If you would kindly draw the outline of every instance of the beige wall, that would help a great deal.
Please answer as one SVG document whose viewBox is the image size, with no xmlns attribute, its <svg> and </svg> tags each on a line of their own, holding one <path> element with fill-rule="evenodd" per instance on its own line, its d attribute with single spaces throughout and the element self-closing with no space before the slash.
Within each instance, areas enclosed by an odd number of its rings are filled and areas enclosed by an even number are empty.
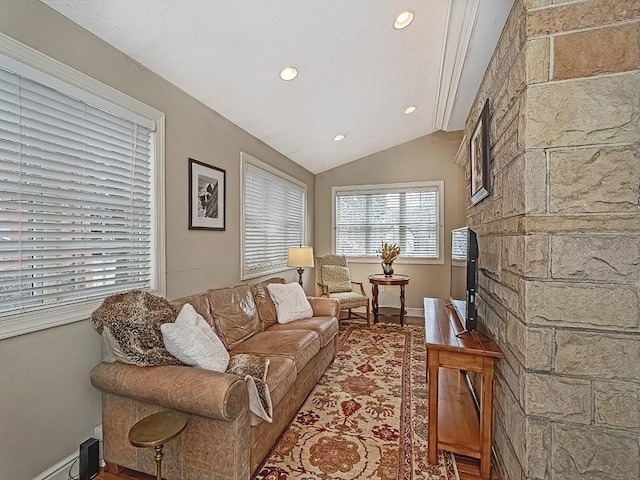
<svg viewBox="0 0 640 480">
<path fill-rule="evenodd" d="M 166 113 L 166 221 L 167 297 L 175 298 L 211 287 L 240 283 L 239 247 L 239 159 L 241 149 L 307 183 L 308 197 L 309 238 L 313 240 L 314 176 L 178 89 L 36 0 L 1 0 L 0 5 L 0 32 L 1 32 Z M 80 443 L 92 434 L 93 426 L 100 423 L 100 398 L 89 382 L 89 370 L 100 360 L 100 338 L 86 321 L 70 325 L 0 341 L 0 478 L 25 479 L 33 477 L 75 451 Z M 227 199 L 226 232 L 188 231 L 188 157 L 226 169 Z M 297 274 L 292 270 L 282 274 L 290 281 L 297 279 Z M 305 275 L 306 283 L 311 284 L 309 270 Z"/>
<path fill-rule="evenodd" d="M 332 243 L 332 211 L 331 186 L 411 182 L 433 180 L 444 180 L 444 251 L 445 263 L 441 265 L 421 265 L 404 263 L 401 258 L 394 266 L 395 272 L 410 275 L 411 280 L 406 290 L 406 308 L 422 308 L 424 297 L 449 297 L 449 287 L 451 245 L 450 230 L 465 225 L 465 187 L 464 170 L 452 162 L 462 139 L 460 132 L 447 133 L 438 132 L 377 153 L 317 175 L 316 180 L 316 234 L 315 241 L 316 255 L 331 253 Z M 381 273 L 380 262 L 372 263 L 350 263 L 350 270 L 354 281 L 364 282 L 367 293 L 371 294 L 367 276 L 373 273 Z M 380 306 L 399 306 L 399 287 L 387 287 L 379 296 Z"/>
</svg>

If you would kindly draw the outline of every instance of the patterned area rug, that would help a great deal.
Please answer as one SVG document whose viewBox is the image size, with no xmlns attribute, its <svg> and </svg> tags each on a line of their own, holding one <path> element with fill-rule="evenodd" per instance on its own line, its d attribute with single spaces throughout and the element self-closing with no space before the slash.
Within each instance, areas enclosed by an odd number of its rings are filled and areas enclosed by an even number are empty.
<svg viewBox="0 0 640 480">
<path fill-rule="evenodd" d="M 356 321 L 341 321 L 338 354 L 310 395 L 293 421 L 285 431 L 254 480 L 307 480 L 354 479 L 407 480 L 415 479 L 438 480 L 458 480 L 454 456 L 444 451 L 439 454 L 439 465 L 427 464 L 427 416 L 426 353 L 423 327 L 376 324 L 370 327 Z"/>
</svg>

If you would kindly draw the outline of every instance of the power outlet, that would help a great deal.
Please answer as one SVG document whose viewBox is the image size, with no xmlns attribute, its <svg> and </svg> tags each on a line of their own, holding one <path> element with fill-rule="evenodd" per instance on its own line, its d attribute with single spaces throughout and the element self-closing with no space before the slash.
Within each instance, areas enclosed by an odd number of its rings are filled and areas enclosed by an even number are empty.
<svg viewBox="0 0 640 480">
<path fill-rule="evenodd" d="M 94 433 L 93 437 L 102 442 L 103 440 L 102 424 L 101 424 L 94 426 Z"/>
<path fill-rule="evenodd" d="M 102 424 L 101 424 L 94 426 L 94 438 L 96 438 L 100 443 L 100 448 L 99 453 L 100 459 L 99 463 L 100 467 L 105 468 L 106 464 L 102 457 L 103 457 L 103 437 Z"/>
</svg>

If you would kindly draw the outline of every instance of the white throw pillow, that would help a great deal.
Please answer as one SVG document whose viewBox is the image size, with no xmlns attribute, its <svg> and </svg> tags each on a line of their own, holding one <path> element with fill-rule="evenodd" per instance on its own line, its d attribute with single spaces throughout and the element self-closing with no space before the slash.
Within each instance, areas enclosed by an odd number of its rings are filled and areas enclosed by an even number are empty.
<svg viewBox="0 0 640 480">
<path fill-rule="evenodd" d="M 224 345 L 212 328 L 194 308 L 191 304 L 185 303 L 174 323 L 164 323 L 160 327 L 166 349 L 173 355 L 187 365 L 194 366 L 210 370 L 224 372 L 229 364 L 230 356 Z"/>
<path fill-rule="evenodd" d="M 289 323 L 296 320 L 313 317 L 313 310 L 302 288 L 298 283 L 280 284 L 271 283 L 267 285 L 268 290 L 276 308 L 277 318 L 278 323 L 282 324 Z"/>
</svg>

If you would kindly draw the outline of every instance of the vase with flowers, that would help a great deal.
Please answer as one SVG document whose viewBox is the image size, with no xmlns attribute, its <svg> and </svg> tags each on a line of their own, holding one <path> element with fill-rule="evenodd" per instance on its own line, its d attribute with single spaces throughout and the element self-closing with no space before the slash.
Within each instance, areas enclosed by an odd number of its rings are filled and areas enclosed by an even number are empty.
<svg viewBox="0 0 640 480">
<path fill-rule="evenodd" d="M 393 268 L 392 264 L 399 256 L 400 252 L 400 248 L 395 243 L 391 244 L 383 241 L 381 248 L 379 252 L 382 262 L 381 263 L 383 270 L 384 276 L 389 276 L 393 275 Z"/>
</svg>

